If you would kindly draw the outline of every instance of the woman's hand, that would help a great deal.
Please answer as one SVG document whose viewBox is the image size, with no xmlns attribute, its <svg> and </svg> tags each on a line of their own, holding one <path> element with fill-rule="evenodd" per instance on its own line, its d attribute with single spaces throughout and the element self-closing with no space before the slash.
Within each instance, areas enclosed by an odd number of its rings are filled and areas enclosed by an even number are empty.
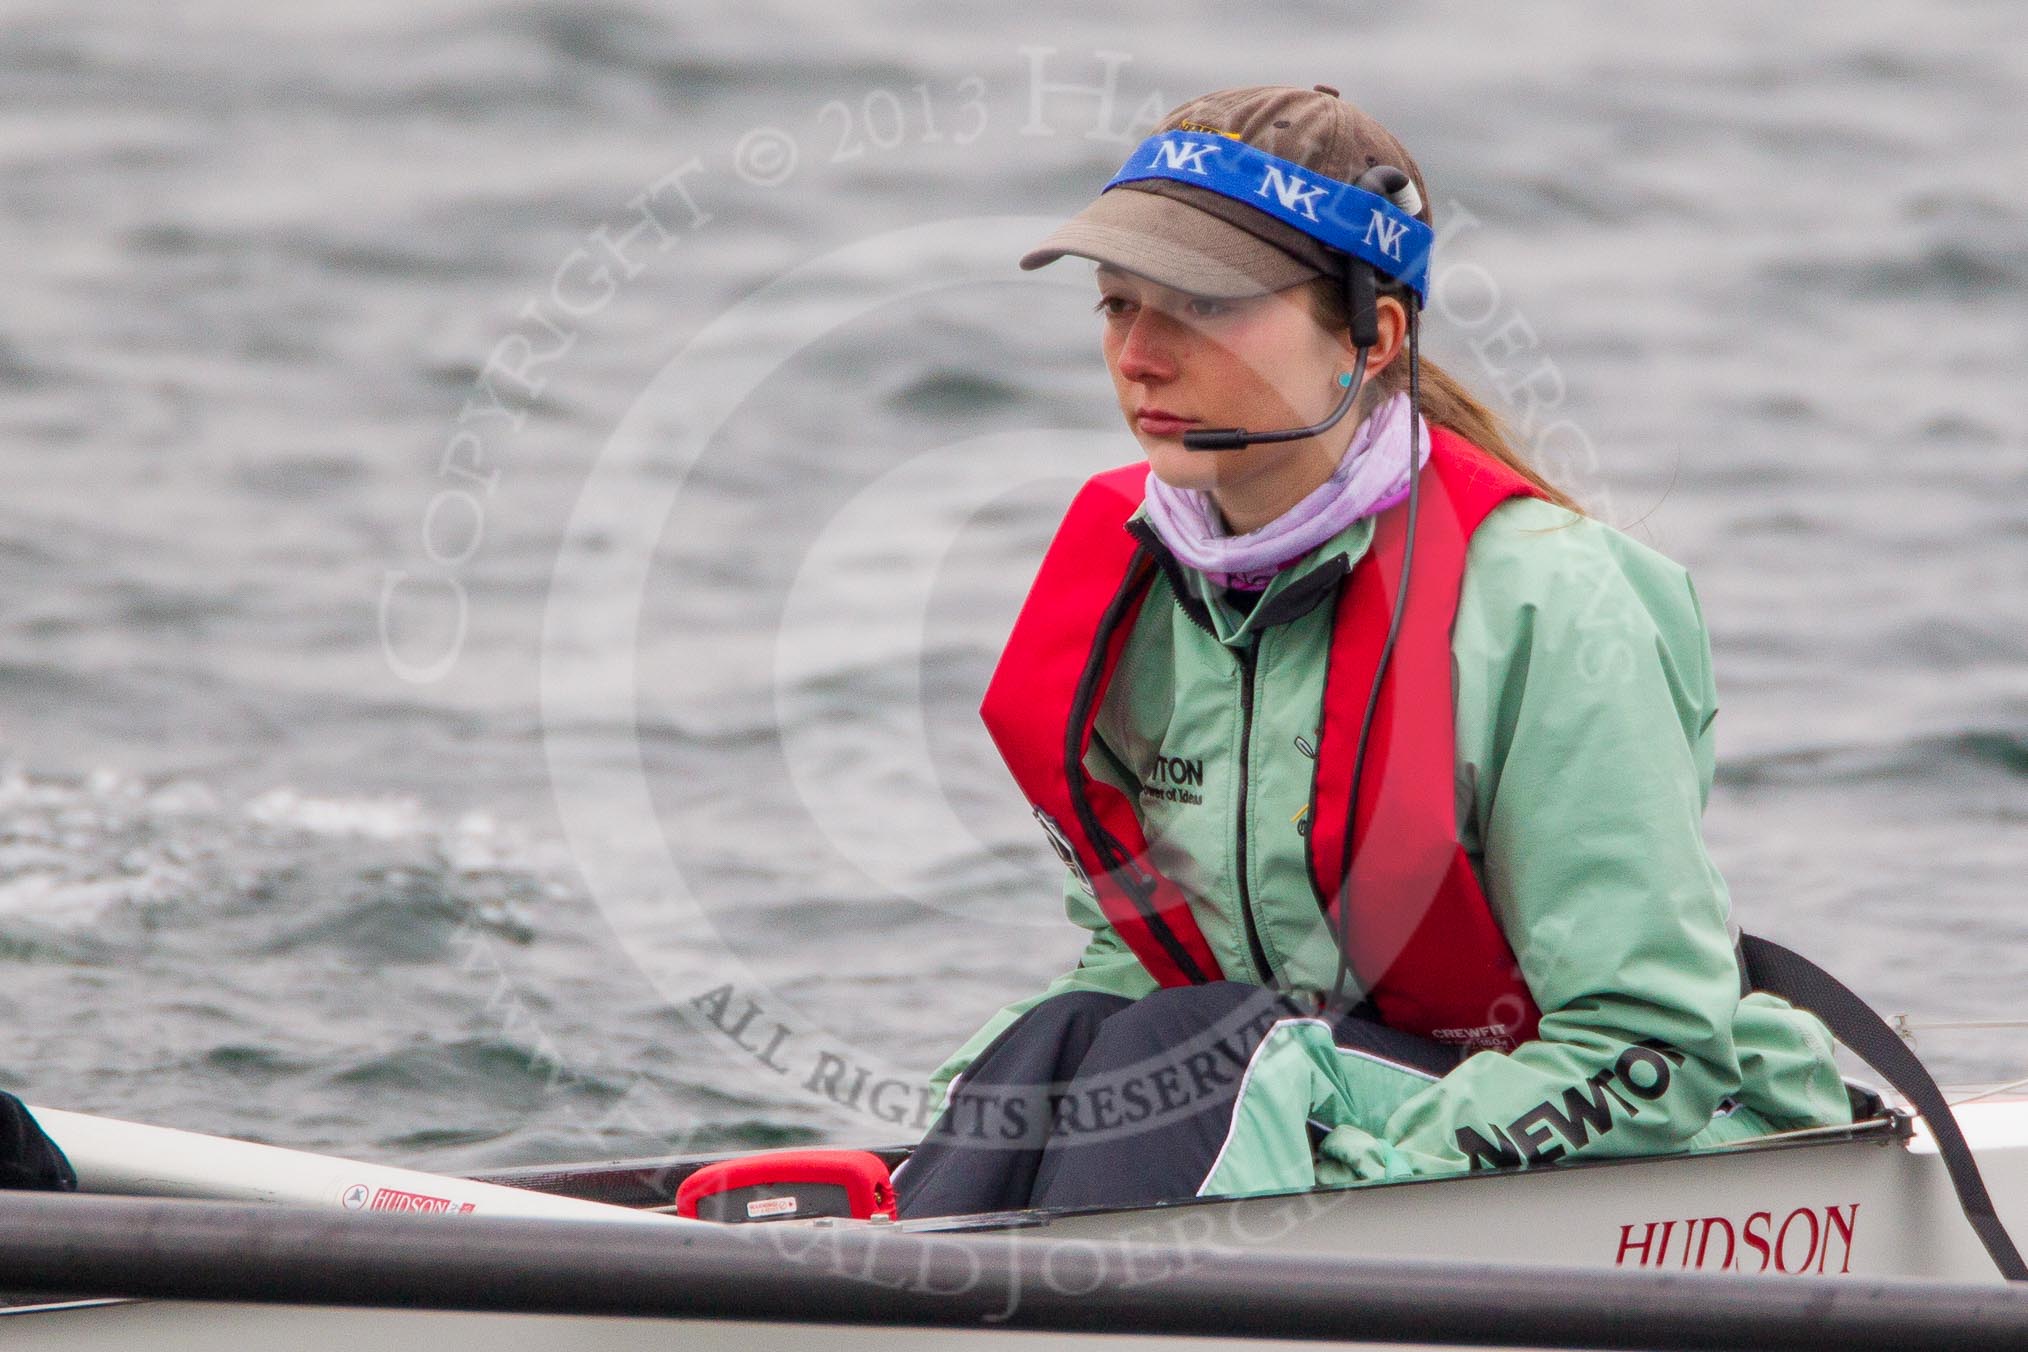
<svg viewBox="0 0 2028 1352">
<path fill-rule="evenodd" d="M 1317 1184 L 1324 1186 L 1343 1186 L 1353 1183 L 1407 1178 L 1420 1174 L 1455 1172 L 1455 1165 L 1401 1149 L 1356 1125 L 1347 1124 L 1334 1127 L 1319 1143 L 1316 1159 Z"/>
</svg>

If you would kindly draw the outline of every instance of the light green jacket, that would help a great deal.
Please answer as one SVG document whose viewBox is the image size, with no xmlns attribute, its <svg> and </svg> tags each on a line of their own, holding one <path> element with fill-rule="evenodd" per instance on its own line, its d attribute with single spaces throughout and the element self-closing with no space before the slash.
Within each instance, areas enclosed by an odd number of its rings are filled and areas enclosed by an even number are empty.
<svg viewBox="0 0 2028 1352">
<path fill-rule="evenodd" d="M 1700 821 L 1713 776 L 1715 699 L 1708 634 L 1685 570 L 1606 525 L 1537 499 L 1514 499 L 1493 510 L 1471 538 L 1452 638 L 1458 834 L 1542 1012 L 1539 1036 L 1508 1053 L 1481 1051 L 1439 1080 L 1363 1081 L 1312 1024 L 1284 1029 L 1262 1050 L 1213 1192 L 1233 1192 L 1458 1170 L 1492 1161 L 1482 1146 L 1509 1147 L 1528 1161 L 1665 1151 L 1781 1128 L 1849 1121 L 1850 1108 L 1821 1022 L 1766 994 L 1742 998 L 1726 889 L 1703 844 Z M 1372 519 L 1359 521 L 1276 577 L 1252 615 L 1242 615 L 1198 572 L 1181 574 L 1207 605 L 1215 634 L 1194 623 L 1159 576 L 1136 622 L 1098 721 L 1086 768 L 1136 799 L 1155 864 L 1189 893 L 1197 921 L 1227 976 L 1305 993 L 1329 989 L 1338 958 L 1308 877 L 1303 839 L 1333 606 L 1256 627 L 1275 598 L 1337 553 L 1356 563 L 1371 543 Z M 1068 916 L 1093 933 L 1078 967 L 994 1016 L 934 1074 L 938 1094 L 1019 1013 L 1061 991 L 1092 990 L 1139 998 L 1156 985 L 1074 877 L 1065 883 Z M 1652 1100 L 1599 1080 L 1642 1042 L 1667 1049 L 1668 1090 Z M 1244 891 L 1270 971 L 1259 971 L 1238 906 Z M 1253 648 L 1251 715 L 1241 709 L 1241 649 Z M 1303 1118 L 1335 1126 L 1313 1160 Z"/>
</svg>

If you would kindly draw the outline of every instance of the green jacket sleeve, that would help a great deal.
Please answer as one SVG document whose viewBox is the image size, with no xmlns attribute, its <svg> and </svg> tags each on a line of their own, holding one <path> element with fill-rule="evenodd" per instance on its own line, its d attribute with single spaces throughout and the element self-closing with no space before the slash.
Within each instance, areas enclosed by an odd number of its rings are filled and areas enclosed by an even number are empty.
<svg viewBox="0 0 2028 1352">
<path fill-rule="evenodd" d="M 1453 641 L 1460 773 L 1470 801 L 1460 812 L 1461 839 L 1479 860 L 1488 898 L 1543 1014 L 1538 1037 L 1507 1054 L 1484 1050 L 1376 1123 L 1346 1126 L 1327 1137 L 1319 1162 L 1363 1178 L 1676 1149 L 1704 1127 L 1742 1078 L 1732 1031 L 1740 990 L 1725 887 L 1704 847 L 1700 818 L 1712 777 L 1711 725 L 1716 709 L 1707 638 L 1686 573 L 1674 564 L 1597 522 L 1530 500 L 1503 506 L 1473 537 Z"/>
</svg>

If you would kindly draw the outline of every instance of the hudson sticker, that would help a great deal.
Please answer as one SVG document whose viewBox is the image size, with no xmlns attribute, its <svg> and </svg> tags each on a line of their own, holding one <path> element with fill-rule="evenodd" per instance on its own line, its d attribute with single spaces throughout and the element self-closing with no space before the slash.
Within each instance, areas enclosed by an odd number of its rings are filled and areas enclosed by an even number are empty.
<svg viewBox="0 0 2028 1352">
<path fill-rule="evenodd" d="M 383 1187 L 375 1191 L 368 1210 L 379 1211 L 439 1213 L 468 1213 L 475 1210 L 475 1204 L 467 1202 L 462 1204 L 454 1203 L 452 1199 L 432 1196 Z"/>
<path fill-rule="evenodd" d="M 1848 1273 L 1860 1203 L 1796 1208 L 1784 1214 L 1758 1210 L 1741 1219 L 1717 1216 L 1638 1222 L 1621 1226 L 1615 1265 L 1650 1268 L 1668 1267 L 1733 1272 L 1842 1275 Z"/>
</svg>

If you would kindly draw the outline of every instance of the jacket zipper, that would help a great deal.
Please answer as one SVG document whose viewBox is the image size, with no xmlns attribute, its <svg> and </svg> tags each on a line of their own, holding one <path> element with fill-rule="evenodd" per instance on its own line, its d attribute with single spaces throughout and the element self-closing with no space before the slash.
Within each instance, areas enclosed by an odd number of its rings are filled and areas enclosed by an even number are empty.
<svg viewBox="0 0 2028 1352">
<path fill-rule="evenodd" d="M 1253 694 L 1259 640 L 1256 636 L 1252 644 L 1240 650 L 1242 716 L 1238 774 L 1238 809 L 1236 863 L 1238 901 L 1252 960 L 1265 985 L 1273 989 L 1276 981 L 1260 936 L 1250 898 L 1247 853 L 1247 809 Z"/>
</svg>

